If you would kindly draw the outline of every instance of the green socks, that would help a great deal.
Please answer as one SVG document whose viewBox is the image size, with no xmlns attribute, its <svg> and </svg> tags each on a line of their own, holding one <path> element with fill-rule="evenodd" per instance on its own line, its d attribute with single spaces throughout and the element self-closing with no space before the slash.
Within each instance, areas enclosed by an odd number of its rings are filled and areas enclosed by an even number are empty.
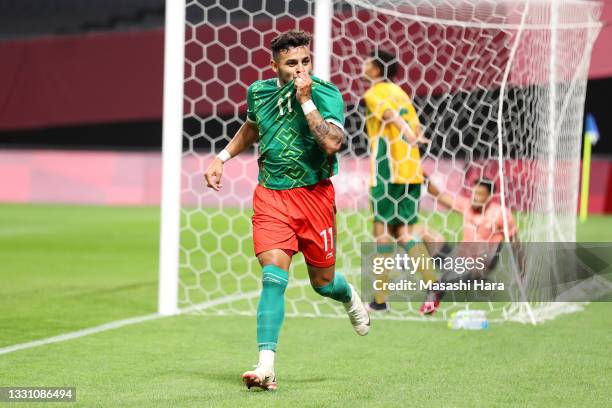
<svg viewBox="0 0 612 408">
<path fill-rule="evenodd" d="M 288 273 L 282 269 L 274 265 L 267 265 L 263 267 L 263 284 L 257 312 L 257 338 L 259 350 L 276 350 L 279 334 L 284 318 L 284 293 L 288 283 Z"/>
<path fill-rule="evenodd" d="M 335 272 L 334 278 L 331 282 L 326 285 L 322 287 L 313 287 L 314 290 L 319 294 L 326 297 L 345 303 L 351 300 L 352 295 L 352 291 L 344 276 L 340 272 Z"/>
<path fill-rule="evenodd" d="M 279 334 L 284 318 L 284 293 L 288 283 L 288 273 L 282 269 L 274 265 L 267 265 L 263 267 L 263 284 L 257 312 L 257 338 L 259 350 L 270 350 L 275 351 L 278 341 Z M 314 287 L 314 290 L 321 295 L 345 303 L 350 301 L 352 296 L 352 291 L 344 276 L 340 273 L 336 272 L 333 280 L 328 284 L 322 287 Z"/>
</svg>

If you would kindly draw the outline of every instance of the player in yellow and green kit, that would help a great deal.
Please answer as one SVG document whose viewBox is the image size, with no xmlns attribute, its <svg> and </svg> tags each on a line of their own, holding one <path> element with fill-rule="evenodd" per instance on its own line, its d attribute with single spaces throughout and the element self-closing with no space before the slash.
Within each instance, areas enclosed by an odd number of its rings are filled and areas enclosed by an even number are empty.
<svg viewBox="0 0 612 408">
<path fill-rule="evenodd" d="M 394 241 L 406 247 L 406 251 L 427 251 L 413 231 L 413 225 L 417 223 L 421 186 L 424 180 L 419 144 L 428 142 L 424 135 L 416 110 L 409 96 L 397 85 L 391 82 L 397 72 L 397 63 L 394 55 L 383 50 L 375 50 L 364 63 L 363 72 L 365 78 L 372 85 L 364 94 L 366 110 L 366 130 L 369 138 L 371 167 L 370 194 L 370 202 L 374 217 L 374 236 L 379 248 L 384 248 L 384 244 Z M 387 311 L 386 292 L 378 292 L 369 305 L 370 310 Z M 422 278 L 428 280 L 436 280 L 435 271 L 421 270 Z"/>
<path fill-rule="evenodd" d="M 316 293 L 342 303 L 354 329 L 360 335 L 367 335 L 370 324 L 369 316 L 356 291 L 339 272 L 335 271 L 336 212 L 334 188 L 329 178 L 337 172 L 337 160 L 335 154 L 341 147 L 344 131 L 344 111 L 342 95 L 332 83 L 310 76 L 312 61 L 309 45 L 311 40 L 310 34 L 300 31 L 288 31 L 271 40 L 272 67 L 277 77 L 258 81 L 250 86 L 247 93 L 247 120 L 225 148 L 210 165 L 204 175 L 209 188 L 220 190 L 224 163 L 259 141 L 259 182 L 253 197 L 253 238 L 255 254 L 262 268 L 262 288 L 257 313 L 257 337 L 259 352 L 259 361 L 257 367 L 244 373 L 242 379 L 247 386 L 273 390 L 277 387 L 274 368 L 274 361 L 280 329 L 284 318 L 284 294 L 289 278 L 288 271 L 293 257 L 298 251 L 304 254 L 311 284 Z"/>
</svg>

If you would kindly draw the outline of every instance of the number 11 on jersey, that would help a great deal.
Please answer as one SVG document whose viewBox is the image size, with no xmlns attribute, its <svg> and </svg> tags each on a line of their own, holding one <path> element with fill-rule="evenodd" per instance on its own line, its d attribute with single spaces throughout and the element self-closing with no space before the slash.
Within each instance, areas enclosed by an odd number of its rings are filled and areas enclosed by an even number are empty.
<svg viewBox="0 0 612 408">
<path fill-rule="evenodd" d="M 281 116 L 285 114 L 283 107 L 283 101 L 286 97 L 287 101 L 287 109 L 288 113 L 290 113 L 294 110 L 292 110 L 291 99 L 291 92 L 287 92 L 285 95 L 278 99 L 277 104 L 279 109 L 279 113 Z"/>
<path fill-rule="evenodd" d="M 330 227 L 326 229 L 323 229 L 320 233 L 324 241 L 324 251 L 327 252 L 329 248 L 329 249 L 333 249 L 334 242 L 333 231 L 333 227 Z M 328 236 L 329 238 L 329 247 L 328 245 Z"/>
</svg>

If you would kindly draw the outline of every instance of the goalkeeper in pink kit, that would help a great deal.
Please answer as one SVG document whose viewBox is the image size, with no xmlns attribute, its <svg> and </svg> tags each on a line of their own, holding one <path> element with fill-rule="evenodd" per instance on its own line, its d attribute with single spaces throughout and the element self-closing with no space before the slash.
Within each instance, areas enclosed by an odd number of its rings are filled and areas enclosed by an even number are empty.
<svg viewBox="0 0 612 408">
<path fill-rule="evenodd" d="M 428 192 L 436 198 L 438 202 L 463 215 L 463 239 L 455 251 L 457 256 L 476 258 L 483 255 L 488 261 L 485 265 L 485 270 L 480 272 L 472 271 L 466 273 L 457 279 L 461 280 L 482 279 L 495 268 L 501 248 L 501 243 L 505 241 L 504 228 L 506 228 L 510 242 L 518 242 L 517 229 L 511 211 L 493 200 L 494 188 L 494 183 L 486 179 L 480 179 L 474 185 L 471 199 L 459 196 L 453 197 L 442 192 L 430 181 L 428 185 Z M 421 314 L 431 314 L 439 307 L 440 301 L 444 293 L 439 291 L 432 291 L 421 310 Z M 448 273 L 440 281 L 448 280 Z M 507 224 L 504 226 L 504 217 Z"/>
</svg>

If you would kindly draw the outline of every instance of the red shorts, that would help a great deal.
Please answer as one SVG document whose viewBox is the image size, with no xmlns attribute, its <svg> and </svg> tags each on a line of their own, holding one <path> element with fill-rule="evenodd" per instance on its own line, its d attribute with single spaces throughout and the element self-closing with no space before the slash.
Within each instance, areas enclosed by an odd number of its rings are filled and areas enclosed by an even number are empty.
<svg viewBox="0 0 612 408">
<path fill-rule="evenodd" d="M 280 249 L 292 252 L 302 251 L 308 265 L 324 268 L 335 265 L 335 239 L 336 235 L 335 214 L 335 194 L 333 186 L 330 180 L 326 179 L 312 186 L 300 187 L 287 190 L 272 190 L 258 185 L 254 193 L 253 200 L 254 213 L 252 219 L 254 248 L 256 254 L 273 249 Z"/>
</svg>

